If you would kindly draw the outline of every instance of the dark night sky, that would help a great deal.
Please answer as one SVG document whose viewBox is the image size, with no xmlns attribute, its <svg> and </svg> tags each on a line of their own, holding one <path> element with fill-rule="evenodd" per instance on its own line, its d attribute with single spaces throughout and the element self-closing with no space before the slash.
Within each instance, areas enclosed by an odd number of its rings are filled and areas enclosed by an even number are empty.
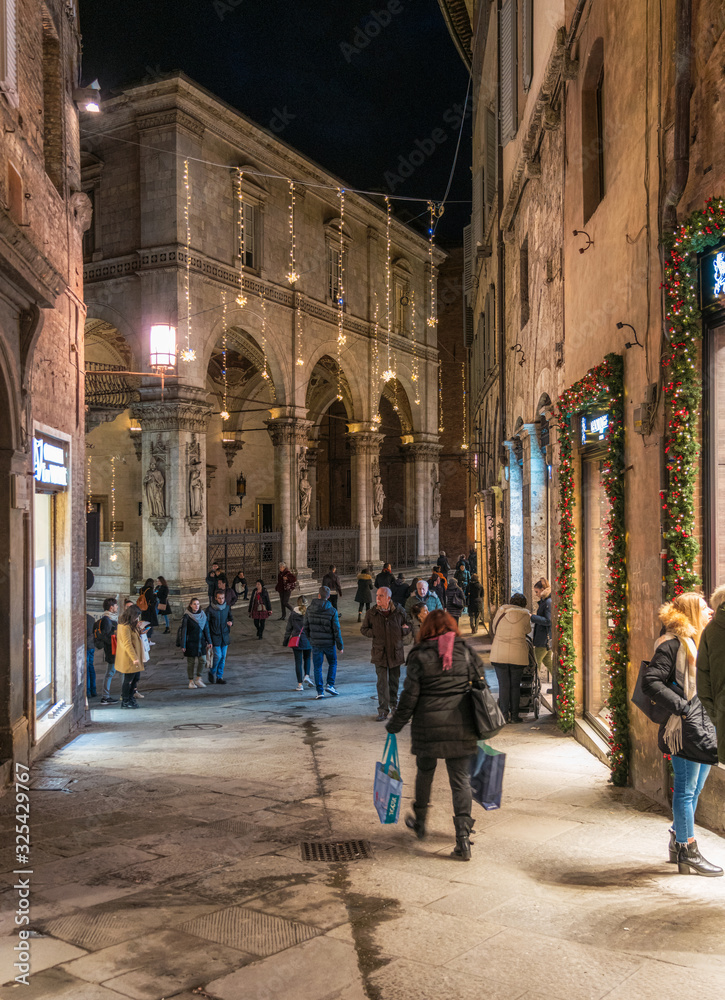
<svg viewBox="0 0 725 1000">
<path fill-rule="evenodd" d="M 86 0 L 81 5 L 84 84 L 98 77 L 104 92 L 179 69 L 354 187 L 437 200 L 442 199 L 451 170 L 468 80 L 467 71 L 452 42 L 436 0 L 399 0 L 397 13 L 387 12 L 387 1 L 276 0 Z M 470 199 L 470 115 L 463 126 L 463 139 L 449 199 Z M 439 241 L 459 243 L 471 206 L 450 204 L 438 227 Z M 424 212 L 425 204 L 392 203 L 400 218 Z M 400 157 L 407 158 L 425 162 L 411 168 L 409 177 L 400 177 Z M 371 19 L 371 11 L 380 12 L 390 22 L 382 27 Z"/>
</svg>

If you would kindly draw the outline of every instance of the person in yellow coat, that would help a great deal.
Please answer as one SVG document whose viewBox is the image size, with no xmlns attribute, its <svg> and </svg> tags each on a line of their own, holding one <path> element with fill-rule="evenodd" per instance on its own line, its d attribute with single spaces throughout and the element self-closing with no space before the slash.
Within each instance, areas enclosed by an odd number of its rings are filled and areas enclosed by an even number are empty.
<svg viewBox="0 0 725 1000">
<path fill-rule="evenodd" d="M 144 668 L 143 648 L 141 636 L 138 630 L 138 624 L 141 612 L 135 604 L 127 608 L 120 616 L 118 620 L 116 659 L 116 672 L 123 674 L 122 695 L 121 708 L 138 708 L 138 704 L 132 693 Z"/>
</svg>

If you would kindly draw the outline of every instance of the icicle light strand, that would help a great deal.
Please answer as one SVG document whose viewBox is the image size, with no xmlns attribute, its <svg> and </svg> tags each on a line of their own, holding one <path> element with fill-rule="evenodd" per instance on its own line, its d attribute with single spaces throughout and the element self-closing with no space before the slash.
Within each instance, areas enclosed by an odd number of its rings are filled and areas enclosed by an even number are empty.
<svg viewBox="0 0 725 1000">
<path fill-rule="evenodd" d="M 435 292 L 434 267 L 434 236 L 435 228 L 436 208 L 434 202 L 429 202 L 428 205 L 430 215 L 429 230 L 429 301 L 430 312 L 426 322 L 428 326 L 434 328 L 437 324 L 437 318 Z"/>
<path fill-rule="evenodd" d="M 245 244 L 244 221 L 244 205 L 242 184 L 243 180 L 243 172 L 240 168 L 238 171 L 238 186 L 237 190 L 238 198 L 238 238 L 240 259 L 239 278 L 239 293 L 236 299 L 236 303 L 242 308 L 246 305 L 247 300 L 244 294 L 243 281 L 243 274 L 245 263 Z"/>
<path fill-rule="evenodd" d="M 223 323 L 222 346 L 222 367 L 223 389 L 223 403 L 222 410 L 220 414 L 222 421 L 228 421 L 230 416 L 228 410 L 228 383 L 227 360 L 227 297 L 226 290 L 223 294 Z"/>
<path fill-rule="evenodd" d="M 196 358 L 196 354 L 191 345 L 192 311 L 192 304 L 190 288 L 190 264 L 191 230 L 190 212 L 191 208 L 191 191 L 188 159 L 184 159 L 184 168 L 185 206 L 184 212 L 186 231 L 186 255 L 185 278 L 185 297 L 187 314 L 186 327 L 186 348 L 181 351 L 181 359 L 185 362 L 193 362 Z"/>
<path fill-rule="evenodd" d="M 299 279 L 299 275 L 296 270 L 296 263 L 295 259 L 296 255 L 295 234 L 295 187 L 294 182 L 289 181 L 289 198 L 290 216 L 289 220 L 290 238 L 290 248 L 289 252 L 290 258 L 290 265 L 287 277 L 288 282 L 293 286 Z"/>
<path fill-rule="evenodd" d="M 115 456 L 111 456 L 111 526 L 111 552 L 109 559 L 113 562 L 117 561 L 118 556 L 116 550 L 116 475 Z"/>
<path fill-rule="evenodd" d="M 413 290 L 411 293 L 411 306 L 412 328 L 411 334 L 412 344 L 412 366 L 411 379 L 415 388 L 415 397 L 414 401 L 416 405 L 420 405 L 419 365 L 416 344 L 416 315 L 415 294 Z"/>
<path fill-rule="evenodd" d="M 342 355 L 342 348 L 347 340 L 344 331 L 344 226 L 345 190 L 341 188 L 337 190 L 340 201 L 340 239 L 338 255 L 338 285 L 337 289 L 338 301 L 338 327 L 337 350 L 337 401 L 343 401 L 343 379 L 341 359 Z"/>
</svg>

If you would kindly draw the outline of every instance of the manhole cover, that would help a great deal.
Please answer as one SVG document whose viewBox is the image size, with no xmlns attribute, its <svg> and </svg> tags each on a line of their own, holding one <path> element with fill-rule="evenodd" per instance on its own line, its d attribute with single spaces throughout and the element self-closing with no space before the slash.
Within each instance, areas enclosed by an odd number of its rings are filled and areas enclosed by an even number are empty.
<svg viewBox="0 0 725 1000">
<path fill-rule="evenodd" d="M 346 841 L 326 842 L 301 842 L 302 861 L 336 862 L 356 861 L 372 857 L 372 850 L 369 842 L 362 840 L 350 840 Z"/>
<path fill-rule="evenodd" d="M 191 723 L 187 724 L 174 725 L 173 730 L 206 730 L 222 728 L 222 724 L 206 723 Z"/>
<path fill-rule="evenodd" d="M 30 785 L 31 790 L 66 790 L 72 779 L 62 778 L 38 777 L 33 780 Z"/>
</svg>

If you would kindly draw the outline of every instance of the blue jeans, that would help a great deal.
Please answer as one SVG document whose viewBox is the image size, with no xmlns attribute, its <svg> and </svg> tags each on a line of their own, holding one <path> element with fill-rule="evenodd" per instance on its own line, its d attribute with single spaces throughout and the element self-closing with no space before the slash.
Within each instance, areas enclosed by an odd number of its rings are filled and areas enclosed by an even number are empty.
<svg viewBox="0 0 725 1000">
<path fill-rule="evenodd" d="M 170 628 L 169 615 L 165 613 L 161 613 L 160 616 L 164 619 L 166 629 Z"/>
<path fill-rule="evenodd" d="M 674 775 L 674 785 L 672 806 L 676 841 L 683 844 L 695 836 L 694 831 L 694 820 L 699 796 L 710 770 L 710 765 L 695 763 L 673 755 L 671 758 Z"/>
<path fill-rule="evenodd" d="M 223 676 L 228 648 L 228 646 L 213 646 L 213 664 L 210 672 L 218 679 L 224 678 Z"/>
<path fill-rule="evenodd" d="M 328 647 L 313 647 L 312 654 L 314 669 L 314 677 L 316 689 L 318 694 L 323 694 L 324 690 L 322 678 L 322 671 L 323 661 L 326 656 L 328 663 L 328 669 L 326 682 L 327 686 L 334 686 L 336 676 L 337 660 L 337 651 L 335 645 Z"/>
<path fill-rule="evenodd" d="M 297 647 L 293 647 L 294 660 L 297 682 L 302 683 L 304 676 L 309 675 L 310 662 L 312 649 L 301 649 Z"/>
<path fill-rule="evenodd" d="M 102 696 L 109 699 L 110 695 L 111 682 L 116 672 L 115 665 L 115 656 L 113 663 L 107 663 L 106 671 L 103 684 L 103 692 Z"/>
<path fill-rule="evenodd" d="M 94 665 L 94 658 L 95 648 L 91 648 L 87 649 L 87 695 L 88 697 L 96 695 L 96 677 Z"/>
</svg>

